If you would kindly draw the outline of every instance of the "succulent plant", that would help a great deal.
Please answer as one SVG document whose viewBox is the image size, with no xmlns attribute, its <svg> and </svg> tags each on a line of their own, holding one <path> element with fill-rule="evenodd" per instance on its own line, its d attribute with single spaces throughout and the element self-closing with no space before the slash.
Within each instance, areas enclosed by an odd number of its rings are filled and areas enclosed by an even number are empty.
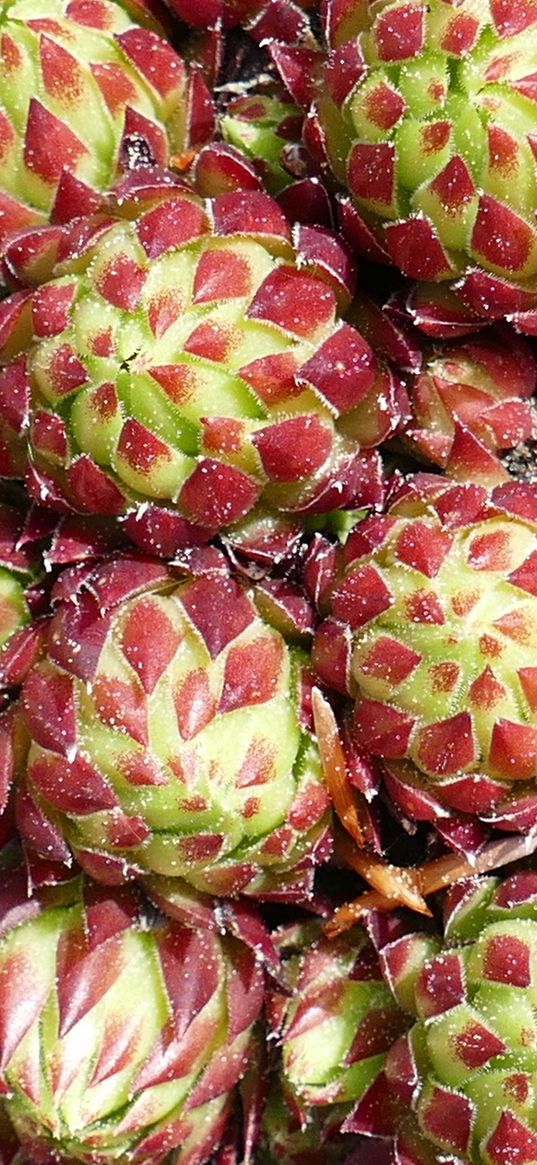
<svg viewBox="0 0 537 1165">
<path fill-rule="evenodd" d="M 356 698 L 351 730 L 354 742 L 363 753 L 380 758 L 387 790 L 401 812 L 415 819 L 433 820 L 447 836 L 460 817 L 469 822 L 477 817 L 511 831 L 536 827 L 537 725 L 534 693 L 536 616 L 537 511 L 535 487 L 509 482 L 489 492 L 475 485 L 448 485 L 440 479 L 420 474 L 404 483 L 384 515 L 366 517 L 349 536 L 345 549 L 346 568 L 331 592 L 331 613 L 318 630 L 312 659 L 324 681 Z"/>
<path fill-rule="evenodd" d="M 131 890 L 109 891 L 77 878 L 27 898 L 25 875 L 19 869 L 3 875 L 0 890 L 1 911 L 0 970 L 3 984 L 2 1001 L 1 1075 L 6 1112 L 34 1165 L 51 1161 L 97 1165 L 113 1162 L 159 1162 L 173 1149 L 176 1165 L 202 1165 L 218 1142 L 229 1118 L 234 1088 L 247 1066 L 253 1028 L 263 1001 L 263 973 L 252 952 L 237 940 L 220 934 L 215 922 L 212 929 L 194 929 L 156 916 L 150 920 Z"/>
<path fill-rule="evenodd" d="M 20 0 L 3 4 L 0 91 L 1 114 L 0 241 L 11 232 L 38 224 L 51 215 L 57 223 L 96 209 L 101 201 L 99 192 L 106 191 L 121 170 L 135 164 L 164 166 L 196 138 L 197 94 L 177 53 L 164 37 L 162 27 L 154 14 L 158 5 L 148 3 L 74 0 Z"/>
<path fill-rule="evenodd" d="M 294 177 L 303 177 L 308 171 L 307 155 L 301 142 L 303 111 L 282 97 L 253 94 L 246 97 L 238 97 L 230 102 L 219 124 L 225 141 L 236 148 L 250 160 L 261 177 L 265 188 L 272 194 L 276 194 L 291 182 Z"/>
<path fill-rule="evenodd" d="M 281 1046 L 282 1063 L 281 1070 L 283 1100 L 295 1121 L 300 1121 L 306 1133 L 311 1125 L 313 1142 L 326 1140 L 329 1145 L 355 1104 L 366 1092 L 383 1068 L 387 1051 L 406 1027 L 406 1020 L 383 981 L 376 951 L 363 928 L 356 927 L 333 941 L 324 938 L 319 921 L 281 928 L 274 938 L 282 954 L 291 991 L 289 995 L 269 993 L 268 1016 L 270 1028 Z"/>
<path fill-rule="evenodd" d="M 259 500 L 274 510 L 313 512 L 378 500 L 380 463 L 373 449 L 399 421 L 395 378 L 381 366 L 360 334 L 338 316 L 337 299 L 347 304 L 352 273 L 347 252 L 327 230 L 300 226 L 292 239 L 289 226 L 277 204 L 261 192 L 233 192 L 205 204 L 183 186 L 162 183 L 148 207 L 127 190 L 115 193 L 124 213 L 134 205 L 135 221 L 90 220 L 65 231 L 56 277 L 30 293 L 17 293 L 2 303 L 4 353 L 24 362 L 31 395 L 28 486 L 38 501 L 112 516 L 142 511 L 149 503 L 215 533 L 247 515 Z"/>
<path fill-rule="evenodd" d="M 435 342 L 425 351 L 422 367 L 408 382 L 411 414 L 400 435 L 405 449 L 422 460 L 428 461 L 444 469 L 448 476 L 460 481 L 472 480 L 491 485 L 507 479 L 508 475 L 497 454 L 532 437 L 535 423 L 530 401 L 536 385 L 536 367 L 531 347 L 514 333 L 498 328 L 464 340 L 447 343 Z"/>
<path fill-rule="evenodd" d="M 258 614 L 251 595 L 221 567 L 191 577 L 155 561 L 125 556 L 89 570 L 60 604 L 50 626 L 46 656 L 27 677 L 23 697 L 31 743 L 26 791 L 20 805 L 19 824 L 24 837 L 44 856 L 69 857 L 66 840 L 88 873 L 112 882 L 135 872 L 180 879 L 211 893 L 307 898 L 315 862 L 326 860 L 330 849 L 330 811 L 310 722 L 308 659 Z"/>
<path fill-rule="evenodd" d="M 310 133 L 353 199 L 342 210 L 355 244 L 372 258 L 393 263 L 413 279 L 454 284 L 466 305 L 478 315 L 499 318 L 507 313 L 536 307 L 537 264 L 535 128 L 536 14 L 532 0 L 509 4 L 499 0 L 450 2 L 446 0 L 328 0 L 323 13 L 328 47 L 310 112 Z M 275 53 L 295 97 L 300 89 L 312 92 L 310 58 L 284 46 Z"/>
<path fill-rule="evenodd" d="M 415 1023 L 387 1054 L 386 1077 L 409 1114 L 398 1133 L 398 1154 L 410 1165 L 425 1165 L 436 1160 L 465 1161 L 472 1165 L 504 1165 L 508 1162 L 532 1162 L 537 1154 L 537 1129 L 534 1099 L 534 1050 L 537 1037 L 535 1008 L 532 996 L 537 952 L 537 877 L 533 870 L 524 870 L 503 880 L 493 877 L 468 880 L 453 888 L 446 898 L 444 939 L 432 950 L 425 947 L 421 938 L 405 937 L 386 947 L 382 954 L 386 974 L 400 1003 L 415 1015 Z"/>
</svg>

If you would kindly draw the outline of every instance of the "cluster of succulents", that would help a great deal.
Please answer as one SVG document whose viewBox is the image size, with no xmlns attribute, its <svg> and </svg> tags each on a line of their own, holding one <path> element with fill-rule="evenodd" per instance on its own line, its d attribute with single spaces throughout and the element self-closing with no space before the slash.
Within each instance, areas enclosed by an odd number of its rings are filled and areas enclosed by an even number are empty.
<svg viewBox="0 0 537 1165">
<path fill-rule="evenodd" d="M 537 413 L 537 4 L 524 0 L 0 0 L 0 1165 L 537 1165 Z"/>
</svg>

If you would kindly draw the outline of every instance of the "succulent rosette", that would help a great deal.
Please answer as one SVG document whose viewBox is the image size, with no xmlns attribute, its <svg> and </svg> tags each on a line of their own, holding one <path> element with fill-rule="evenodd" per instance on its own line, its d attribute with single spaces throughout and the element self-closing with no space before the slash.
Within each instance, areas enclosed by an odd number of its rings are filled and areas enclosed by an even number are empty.
<svg viewBox="0 0 537 1165">
<path fill-rule="evenodd" d="M 262 94 L 252 94 L 251 96 L 234 98 L 228 105 L 224 115 L 220 120 L 220 127 L 225 141 L 237 149 L 250 160 L 261 177 L 265 188 L 272 194 L 276 194 L 298 176 L 303 177 L 308 171 L 307 157 L 301 141 L 304 112 L 281 96 L 266 96 Z"/>
<path fill-rule="evenodd" d="M 353 274 L 347 251 L 328 230 L 302 226 L 293 234 L 279 206 L 262 192 L 233 192 L 206 204 L 179 184 L 150 187 L 154 197 L 115 192 L 125 214 L 133 206 L 135 221 L 91 220 L 65 230 L 57 277 L 30 293 L 17 293 L 1 304 L 3 352 L 23 363 L 31 394 L 28 485 L 39 501 L 112 516 L 143 512 L 148 504 L 215 532 L 245 517 L 259 502 L 275 511 L 315 512 L 380 500 L 380 460 L 374 448 L 398 423 L 397 379 L 379 363 L 361 335 L 338 316 L 337 298 L 346 306 Z"/>
<path fill-rule="evenodd" d="M 126 556 L 87 571 L 76 590 L 61 601 L 50 625 L 46 656 L 27 678 L 23 697 L 31 740 L 26 787 L 19 801 L 19 827 L 28 844 L 42 854 L 68 860 L 70 848 L 87 872 L 106 881 L 143 873 L 184 880 L 200 890 L 226 895 L 242 892 L 267 897 L 308 897 L 316 862 L 326 860 L 330 851 L 330 809 L 310 720 L 308 657 L 259 615 L 251 594 L 222 568 L 189 577 L 156 561 Z"/>
<path fill-rule="evenodd" d="M 505 1165 L 514 1161 L 529 1164 L 537 1158 L 537 1125 L 535 1113 L 535 1044 L 537 1036 L 535 1010 L 532 996 L 537 956 L 537 879 L 534 871 L 524 870 L 503 880 L 493 877 L 468 880 L 453 888 L 445 903 L 445 934 L 427 949 L 419 936 L 401 938 L 382 952 L 385 974 L 401 1004 L 415 1016 L 415 1023 L 388 1053 L 385 1077 L 409 1114 L 398 1133 L 397 1158 L 414 1165 L 429 1165 L 437 1161 L 463 1161 L 473 1165 Z"/>
<path fill-rule="evenodd" d="M 425 350 L 422 367 L 408 382 L 411 415 L 401 434 L 405 450 L 444 469 L 449 476 L 461 481 L 478 479 L 481 483 L 492 485 L 507 479 L 508 475 L 498 456 L 502 450 L 511 448 L 533 436 L 535 420 L 529 399 L 534 392 L 536 381 L 535 359 L 529 344 L 509 331 L 498 329 L 459 342 L 445 343 L 437 342 Z"/>
<path fill-rule="evenodd" d="M 537 14 L 532 0 L 509 4 L 499 0 L 450 2 L 446 0 L 342 0 L 329 0 L 324 16 L 328 50 L 313 97 L 310 132 L 327 155 L 338 179 L 349 190 L 352 200 L 344 205 L 343 216 L 355 244 L 372 258 L 392 262 L 413 279 L 453 284 L 468 307 L 479 316 L 497 317 L 535 307 L 537 292 L 537 233 L 534 214 L 537 191 L 535 150 L 537 41 Z M 312 60 L 285 50 L 278 55 L 292 92 L 307 89 Z"/>
<path fill-rule="evenodd" d="M 112 1162 L 161 1162 L 170 1150 L 177 1165 L 202 1165 L 219 1142 L 229 1117 L 235 1088 L 247 1065 L 254 1026 L 263 1001 L 263 973 L 252 952 L 236 939 L 221 934 L 216 927 L 196 930 L 155 916 L 150 920 L 131 890 L 111 892 L 77 878 L 27 899 L 24 875 L 17 871 L 2 877 L 0 963 L 3 986 L 1 1076 L 7 1114 L 32 1161 L 101 1164 Z"/>
<path fill-rule="evenodd" d="M 346 569 L 331 590 L 330 614 L 318 631 L 312 659 L 324 681 L 356 698 L 351 730 L 354 743 L 363 754 L 379 758 L 387 792 L 403 814 L 415 819 L 433 820 L 444 835 L 478 818 L 507 830 L 534 830 L 537 825 L 537 731 L 535 691 L 537 520 L 537 494 L 533 485 L 510 482 L 489 491 L 475 485 L 448 485 L 440 479 L 419 474 L 402 485 L 385 514 L 364 519 L 350 535 L 345 548 Z"/>
<path fill-rule="evenodd" d="M 0 100 L 1 173 L 0 178 L 0 239 L 17 230 L 41 223 L 52 214 L 56 223 L 95 209 L 100 203 L 100 192 L 108 189 L 121 169 L 135 160 L 163 166 L 190 142 L 195 94 L 187 79 L 184 63 L 163 35 L 163 29 L 153 12 L 157 5 L 106 0 L 19 0 L 2 5 Z"/>
<path fill-rule="evenodd" d="M 363 928 L 356 927 L 334 940 L 324 938 L 320 922 L 316 921 L 283 928 L 276 936 L 276 944 L 281 952 L 291 991 L 287 996 L 277 991 L 269 994 L 268 1011 L 269 1025 L 281 1048 L 281 1097 L 273 1102 L 278 1109 L 287 1108 L 289 1127 L 301 1123 L 307 1142 L 310 1138 L 312 1149 L 326 1142 L 327 1160 L 332 1140 L 336 1161 L 348 1142 L 340 1133 L 346 1117 L 382 1071 L 387 1051 L 406 1027 L 406 1019 L 383 980 L 376 950 Z M 277 1124 L 269 1102 L 268 1124 Z"/>
</svg>

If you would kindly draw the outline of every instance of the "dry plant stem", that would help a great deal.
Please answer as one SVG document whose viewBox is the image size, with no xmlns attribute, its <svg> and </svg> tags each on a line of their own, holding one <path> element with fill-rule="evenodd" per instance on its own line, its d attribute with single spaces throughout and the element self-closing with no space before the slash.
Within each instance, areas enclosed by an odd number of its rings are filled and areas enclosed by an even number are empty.
<svg viewBox="0 0 537 1165">
<path fill-rule="evenodd" d="M 450 885 L 463 878 L 485 873 L 529 856 L 537 850 L 537 834 L 531 837 L 515 836 L 490 843 L 472 862 L 455 854 L 445 856 L 427 863 L 415 871 L 422 893 L 426 896 Z M 342 906 L 326 924 L 324 930 L 328 937 L 333 938 L 351 927 L 368 911 L 374 909 L 388 912 L 401 903 L 388 894 L 384 895 L 377 890 L 366 892 L 352 902 Z"/>
<path fill-rule="evenodd" d="M 342 838 L 339 845 L 341 855 L 350 866 L 375 888 L 383 899 L 389 899 L 392 907 L 401 905 L 424 914 L 430 913 L 420 891 L 418 872 L 394 866 L 381 860 L 365 849 L 365 831 L 359 816 L 360 796 L 350 786 L 346 778 L 345 758 L 334 714 L 328 702 L 318 688 L 314 688 L 312 695 L 314 721 L 324 776 L 338 817 L 354 844 Z"/>
</svg>

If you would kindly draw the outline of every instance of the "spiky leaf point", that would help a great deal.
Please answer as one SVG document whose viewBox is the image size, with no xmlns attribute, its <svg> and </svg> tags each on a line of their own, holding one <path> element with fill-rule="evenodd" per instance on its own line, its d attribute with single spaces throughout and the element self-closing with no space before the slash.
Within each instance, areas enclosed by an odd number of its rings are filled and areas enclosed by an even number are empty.
<svg viewBox="0 0 537 1165">
<path fill-rule="evenodd" d="M 534 1052 L 536 1021 L 532 995 L 537 951 L 536 877 L 533 871 L 525 870 L 502 881 L 497 878 L 472 879 L 455 887 L 447 896 L 444 946 L 432 954 L 422 952 L 414 978 L 411 1006 L 418 1020 L 407 1037 L 397 1043 L 388 1054 L 386 1074 L 395 1093 L 410 1102 L 412 1113 L 399 1135 L 399 1150 L 412 1165 L 428 1160 L 427 1147 L 432 1145 L 442 1157 L 467 1161 L 472 1165 L 495 1165 L 508 1161 L 534 1162 L 537 1142 L 534 1101 Z M 384 950 L 383 958 L 395 968 L 401 962 L 395 945 Z"/>
<path fill-rule="evenodd" d="M 296 897 L 295 882 L 306 894 L 314 864 L 329 856 L 329 808 L 310 722 L 308 660 L 260 617 L 249 594 L 220 568 L 185 579 L 157 562 L 124 558 L 90 572 L 78 592 L 61 604 L 51 624 L 47 658 L 27 678 L 24 700 L 32 744 L 28 774 L 28 795 L 64 835 L 84 867 L 97 876 L 99 861 L 126 862 L 139 871 L 184 879 L 198 888 L 223 895 L 281 893 Z"/>
<path fill-rule="evenodd" d="M 337 300 L 347 304 L 353 275 L 348 253 L 328 231 L 301 226 L 293 248 L 288 224 L 277 204 L 261 192 L 233 192 L 206 204 L 182 190 L 125 191 L 128 208 L 146 198 L 150 205 L 132 222 L 86 221 L 66 232 L 57 277 L 28 301 L 4 302 L 5 351 L 26 349 L 31 392 L 29 485 L 34 495 L 54 505 L 113 515 L 139 510 L 142 503 L 176 509 L 184 519 L 213 531 L 236 523 L 261 500 L 271 509 L 314 512 L 379 500 L 379 457 L 369 451 L 399 422 L 398 400 L 389 374 L 381 368 L 361 335 L 337 316 Z M 46 297 L 46 327 L 36 330 L 36 304 Z"/>
<path fill-rule="evenodd" d="M 98 0 L 91 5 L 64 0 L 39 0 L 39 4 L 18 0 L 4 12 L 0 45 L 2 64 L 0 80 L 0 149 L 2 160 L 0 187 L 0 237 L 43 221 L 53 212 L 56 221 L 98 209 L 97 192 L 108 189 L 118 172 L 137 158 L 161 166 L 184 147 L 188 133 L 187 82 L 183 61 L 162 36 L 162 28 L 151 14 L 151 6 Z"/>
<path fill-rule="evenodd" d="M 337 177 L 349 188 L 360 220 L 363 245 L 368 250 L 368 235 L 407 276 L 423 281 L 456 283 L 463 301 L 479 315 L 498 317 L 535 306 L 537 291 L 537 235 L 533 212 L 537 191 L 535 152 L 535 34 L 537 14 L 530 0 L 511 6 L 465 0 L 455 6 L 439 0 L 391 0 L 382 4 L 329 1 L 324 11 L 329 53 L 311 114 Z"/>
<path fill-rule="evenodd" d="M 12 876 L 1 884 L 4 925 L 0 949 L 0 971 L 4 986 L 0 1022 L 3 1090 L 7 1093 L 6 1108 L 25 1149 L 41 1161 L 46 1151 L 54 1161 L 106 1165 L 109 1161 L 154 1161 L 173 1148 L 181 1165 L 201 1165 L 219 1141 L 228 1118 L 234 1088 L 246 1068 L 252 1031 L 263 1000 L 263 976 L 253 954 L 234 939 L 220 936 L 215 926 L 193 930 L 174 922 L 160 920 L 149 927 L 134 895 L 107 891 L 75 881 L 58 891 L 43 891 L 32 902 L 32 911 L 16 910 Z"/>
<path fill-rule="evenodd" d="M 478 486 L 450 485 L 424 475 L 407 481 L 385 517 L 367 519 L 356 527 L 345 547 L 347 570 L 332 590 L 330 619 L 321 627 L 313 658 L 324 679 L 356 696 L 353 726 L 354 741 L 364 753 L 383 758 L 385 777 L 390 795 L 406 815 L 448 824 L 452 813 L 470 815 L 512 830 L 534 828 L 536 820 L 537 726 L 533 682 L 537 619 L 535 575 L 537 506 L 534 488 L 510 482 L 489 493 Z M 346 671 L 337 664 L 350 633 L 352 638 Z M 324 650 L 330 630 L 331 651 Z"/>
</svg>

